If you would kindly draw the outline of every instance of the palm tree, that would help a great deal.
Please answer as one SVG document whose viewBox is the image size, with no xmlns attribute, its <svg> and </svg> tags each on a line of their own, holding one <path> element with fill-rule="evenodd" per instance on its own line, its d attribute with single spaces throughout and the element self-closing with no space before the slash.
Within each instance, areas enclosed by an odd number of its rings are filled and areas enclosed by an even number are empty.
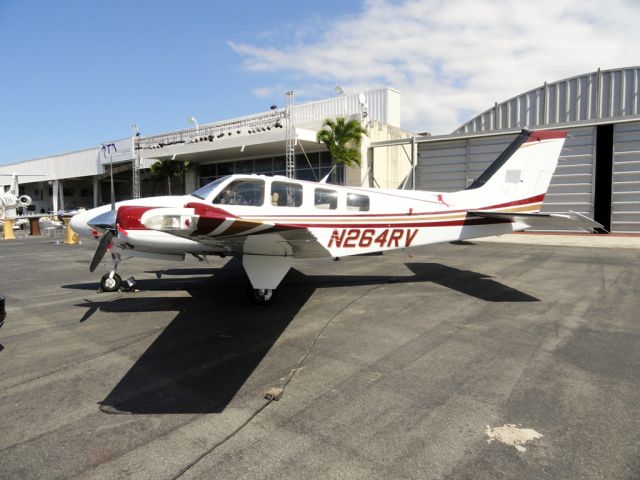
<svg viewBox="0 0 640 480">
<path fill-rule="evenodd" d="M 360 120 L 352 119 L 347 121 L 342 117 L 337 117 L 335 121 L 331 119 L 327 119 L 323 122 L 321 130 L 317 131 L 316 140 L 320 143 L 324 143 L 328 150 L 335 165 L 342 165 L 350 167 L 360 166 L 361 162 L 361 158 L 360 147 L 363 135 L 366 134 L 366 130 L 362 127 Z"/>
<path fill-rule="evenodd" d="M 178 176 L 182 176 L 190 165 L 189 161 L 177 161 L 169 159 L 162 159 L 164 160 L 159 160 L 151 165 L 151 171 L 154 177 L 159 179 L 163 178 L 167 178 L 168 194 L 172 195 L 171 188 L 171 178 Z"/>
</svg>

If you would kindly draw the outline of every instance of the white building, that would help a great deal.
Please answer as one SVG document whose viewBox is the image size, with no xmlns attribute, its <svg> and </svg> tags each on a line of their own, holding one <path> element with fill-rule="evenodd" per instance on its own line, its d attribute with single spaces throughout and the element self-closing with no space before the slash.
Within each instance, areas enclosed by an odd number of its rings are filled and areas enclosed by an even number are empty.
<svg viewBox="0 0 640 480">
<path fill-rule="evenodd" d="M 135 137 L 113 141 L 89 149 L 0 166 L 0 185 L 9 185 L 11 174 L 18 174 L 22 193 L 32 196 L 35 210 L 56 211 L 61 208 L 92 207 L 110 202 L 110 166 L 112 163 L 117 201 L 134 196 L 135 175 L 140 175 L 141 196 L 165 193 L 164 182 L 150 182 L 149 166 L 159 159 L 187 160 L 191 164 L 184 178 L 173 180 L 173 193 L 189 192 L 217 177 L 231 173 L 250 172 L 285 175 L 285 147 L 287 134 L 286 109 L 274 108 L 268 111 L 151 136 Z M 341 116 L 361 119 L 368 132 L 362 146 L 363 160 L 361 169 L 347 169 L 346 180 L 350 185 L 371 184 L 374 177 L 381 186 L 396 186 L 407 174 L 411 167 L 406 155 L 400 153 L 405 147 L 393 147 L 390 151 L 378 152 L 375 160 L 367 155 L 370 142 L 408 138 L 411 134 L 400 129 L 400 92 L 389 88 L 383 88 L 350 95 L 342 95 L 324 100 L 292 106 L 292 137 L 295 143 L 296 178 L 313 180 L 321 178 L 331 170 L 331 160 L 325 147 L 316 142 L 316 133 L 325 119 Z"/>
</svg>

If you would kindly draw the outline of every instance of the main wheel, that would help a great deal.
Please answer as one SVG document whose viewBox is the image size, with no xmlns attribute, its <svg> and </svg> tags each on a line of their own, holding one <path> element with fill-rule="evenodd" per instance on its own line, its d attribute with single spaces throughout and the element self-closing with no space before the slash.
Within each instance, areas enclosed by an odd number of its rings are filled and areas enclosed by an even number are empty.
<svg viewBox="0 0 640 480">
<path fill-rule="evenodd" d="M 274 289 L 257 289 L 249 288 L 248 292 L 251 302 L 256 305 L 266 305 L 272 303 L 274 298 Z"/>
<path fill-rule="evenodd" d="M 116 273 L 110 274 L 112 273 L 106 273 L 102 278 L 100 284 L 102 290 L 106 292 L 114 292 L 119 290 L 122 284 L 122 280 L 120 276 Z"/>
</svg>

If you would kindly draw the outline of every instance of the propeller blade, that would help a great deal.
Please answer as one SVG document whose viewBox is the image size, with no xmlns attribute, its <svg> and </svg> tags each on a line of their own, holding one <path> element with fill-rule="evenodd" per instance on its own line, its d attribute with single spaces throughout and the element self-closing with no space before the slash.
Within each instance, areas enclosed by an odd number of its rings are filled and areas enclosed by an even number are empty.
<svg viewBox="0 0 640 480">
<path fill-rule="evenodd" d="M 106 230 L 99 243 L 92 260 L 89 268 L 90 272 L 94 272 L 97 267 L 105 255 L 113 237 L 113 233 L 112 230 Z"/>
</svg>

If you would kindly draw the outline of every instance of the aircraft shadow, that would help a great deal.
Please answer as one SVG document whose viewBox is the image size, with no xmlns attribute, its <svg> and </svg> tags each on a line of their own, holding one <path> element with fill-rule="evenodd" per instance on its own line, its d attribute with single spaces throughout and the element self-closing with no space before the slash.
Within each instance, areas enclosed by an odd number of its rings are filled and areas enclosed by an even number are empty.
<svg viewBox="0 0 640 480">
<path fill-rule="evenodd" d="M 407 267 L 422 281 L 429 281 L 470 296 L 489 302 L 535 302 L 541 300 L 532 296 L 494 280 L 489 276 L 481 273 L 459 269 L 437 263 L 408 263 Z"/>
<path fill-rule="evenodd" d="M 88 302 L 78 305 L 88 308 L 80 321 L 88 321 L 95 312 L 121 313 L 178 311 L 177 315 L 135 363 L 101 403 L 103 411 L 143 414 L 164 413 L 220 413 L 226 408 L 287 327 L 317 288 L 388 283 L 431 282 L 490 302 L 511 302 L 534 301 L 538 299 L 475 272 L 462 270 L 435 263 L 407 263 L 414 275 L 402 276 L 340 276 L 306 275 L 293 268 L 279 289 L 277 302 L 267 307 L 249 305 L 245 298 L 245 276 L 239 262 L 231 261 L 220 269 L 205 269 L 213 277 L 145 280 L 141 282 L 148 290 L 186 290 L 191 297 L 145 297 L 134 294 L 103 302 Z M 64 288 L 85 289 L 85 284 L 64 286 Z M 195 280 L 200 288 L 192 288 Z M 92 290 L 98 287 L 94 284 L 89 284 Z M 281 376 L 283 372 L 277 372 L 274 378 Z"/>
</svg>

